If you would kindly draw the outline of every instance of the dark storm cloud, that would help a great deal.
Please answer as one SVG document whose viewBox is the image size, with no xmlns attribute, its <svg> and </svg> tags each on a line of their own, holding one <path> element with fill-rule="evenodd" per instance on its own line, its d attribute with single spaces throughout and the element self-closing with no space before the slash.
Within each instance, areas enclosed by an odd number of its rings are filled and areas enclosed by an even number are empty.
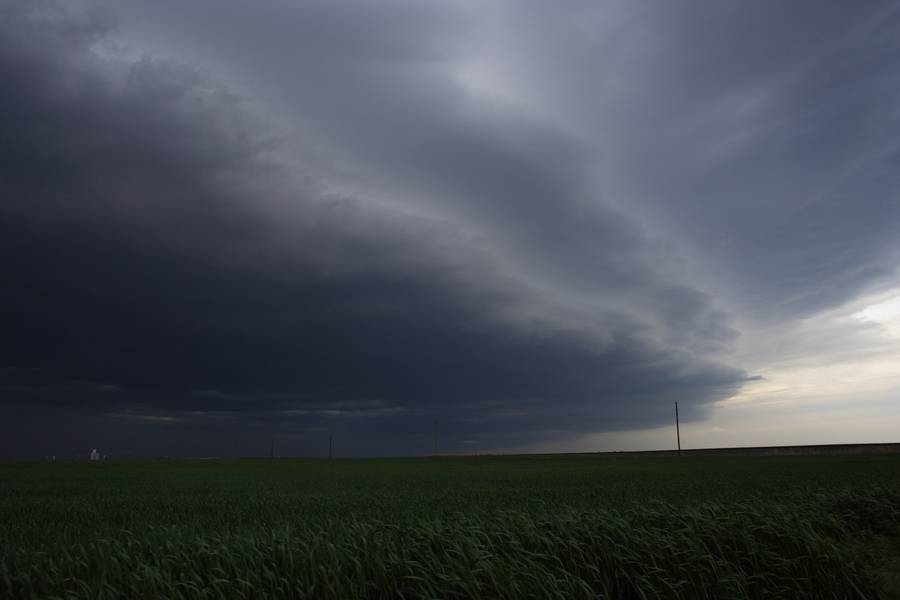
<svg viewBox="0 0 900 600">
<path fill-rule="evenodd" d="M 654 425 L 668 420 L 672 400 L 682 401 L 688 418 L 698 418 L 705 406 L 738 390 L 746 375 L 708 359 L 705 353 L 725 345 L 735 334 L 708 295 L 664 275 L 665 249 L 625 214 L 585 199 L 580 175 L 587 152 L 580 142 L 526 116 L 468 114 L 460 95 L 427 74 L 381 79 L 384 69 L 347 66 L 360 56 L 395 62 L 415 53 L 439 62 L 444 37 L 429 37 L 436 13 L 407 6 L 421 17 L 421 32 L 399 26 L 387 11 L 360 29 L 359 14 L 321 4 L 300 23 L 311 31 L 349 31 L 357 45 L 336 44 L 329 34 L 301 36 L 313 74 L 305 108 L 320 124 L 303 143 L 311 155 L 345 149 L 339 158 L 384 201 L 335 196 L 334 170 L 285 164 L 297 141 L 280 146 L 254 133 L 255 123 L 240 99 L 198 71 L 175 63 L 111 58 L 107 19 L 67 16 L 45 3 L 5 2 L 0 27 L 0 115 L 0 259 L 3 272 L 1 377 L 5 452 L 41 436 L 75 448 L 89 435 L 144 452 L 242 452 L 221 438 L 256 444 L 270 436 L 337 429 L 353 439 L 359 452 L 422 452 L 414 443 L 438 420 L 449 451 L 464 438 L 495 447 L 595 431 Z M 408 182 L 393 197 L 376 172 Z M 340 81 L 329 80 L 320 59 L 342 64 Z"/>
<path fill-rule="evenodd" d="M 346 426 L 363 451 L 423 451 L 398 440 L 425 438 L 435 417 L 448 436 L 502 447 L 583 432 L 654 425 L 666 419 L 672 399 L 683 402 L 688 419 L 740 387 L 744 374 L 708 359 L 727 355 L 737 335 L 731 312 L 756 322 L 810 316 L 871 289 L 895 285 L 900 218 L 897 185 L 897 11 L 874 4 L 721 4 L 704 10 L 620 3 L 496 3 L 490 9 L 464 3 L 170 2 L 109 4 L 122 17 L 121 45 L 107 12 L 68 17 L 44 2 L 3 2 L 1 69 L 6 84 L 0 95 L 0 241 L 5 279 L 0 380 L 12 445 L 59 425 L 57 439 L 77 420 L 96 437 L 113 425 L 152 452 L 161 427 L 180 427 L 211 453 L 221 435 L 255 441 L 273 432 L 314 432 Z M 134 58 L 128 40 L 150 51 L 150 58 Z"/>
<path fill-rule="evenodd" d="M 270 2 L 264 8 L 240 3 L 201 3 L 137 3 L 122 11 L 139 31 L 158 32 L 163 23 L 176 52 L 229 72 L 262 96 L 274 98 L 275 110 L 287 112 L 306 141 L 341 165 L 337 175 L 324 169 L 320 176 L 342 188 L 359 186 L 365 196 L 380 197 L 407 210 L 448 218 L 482 237 L 508 261 L 505 266 L 534 287 L 547 288 L 567 302 L 603 308 L 641 307 L 641 318 L 653 318 L 673 343 L 707 349 L 734 338 L 726 316 L 705 293 L 673 280 L 665 271 L 671 252 L 649 236 L 637 222 L 607 207 L 584 176 L 596 168 L 593 143 L 515 105 L 485 101 L 459 84 L 472 63 L 477 67 L 485 35 L 478 23 L 486 19 L 452 4 L 391 2 L 350 4 Z M 336 38 L 352 37 L 340 52 L 329 51 L 334 42 L 304 32 L 327 27 Z M 534 14 L 537 23 L 553 23 L 552 15 Z M 386 53 L 384 39 L 395 40 Z M 166 17 L 177 10 L 177 23 Z"/>
<path fill-rule="evenodd" d="M 834 3 L 722 3 L 713 8 L 606 2 L 534 3 L 498 3 L 264 3 L 136 3 L 121 10 L 133 40 L 228 76 L 299 131 L 297 147 L 314 148 L 316 177 L 326 186 L 441 220 L 437 230 L 464 230 L 482 254 L 457 261 L 469 274 L 448 287 L 458 293 L 480 283 L 528 282 L 512 296 L 529 299 L 510 312 L 503 303 L 478 303 L 478 314 L 514 314 L 518 328 L 535 321 L 610 344 L 609 321 L 618 319 L 639 343 L 666 352 L 729 355 L 736 314 L 749 338 L 758 322 L 772 330 L 838 305 L 869 289 L 896 285 L 897 232 L 896 169 L 896 16 L 886 5 Z M 492 263 L 488 276 L 472 273 L 471 264 Z M 450 241 L 447 254 L 456 255 L 460 244 Z M 842 339 L 832 331 L 821 339 Z"/>
</svg>

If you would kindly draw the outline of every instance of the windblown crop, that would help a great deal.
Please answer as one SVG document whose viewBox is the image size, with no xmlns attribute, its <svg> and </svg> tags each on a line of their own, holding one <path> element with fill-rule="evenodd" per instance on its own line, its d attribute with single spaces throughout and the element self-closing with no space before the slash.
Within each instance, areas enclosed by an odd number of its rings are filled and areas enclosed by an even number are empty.
<svg viewBox="0 0 900 600">
<path fill-rule="evenodd" d="M 894 598 L 900 561 L 900 459 L 893 457 L 646 458 L 563 456 L 370 460 L 169 461 L 86 463 L 8 463 L 0 466 L 0 598 L 812 598 Z"/>
</svg>

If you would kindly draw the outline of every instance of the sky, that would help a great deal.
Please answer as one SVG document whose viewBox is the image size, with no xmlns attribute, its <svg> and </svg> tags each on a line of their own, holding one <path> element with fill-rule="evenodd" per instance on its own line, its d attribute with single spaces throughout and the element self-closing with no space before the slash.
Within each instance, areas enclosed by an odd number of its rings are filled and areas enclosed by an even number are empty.
<svg viewBox="0 0 900 600">
<path fill-rule="evenodd" d="M 900 405 L 900 8 L 890 2 L 800 1 L 717 2 L 477 0 L 154 0 L 0 0 L 0 448 L 3 457 L 86 456 L 93 447 L 110 456 L 237 456 L 326 454 L 331 435 L 337 456 L 418 455 L 441 453 L 546 452 L 664 449 L 675 446 L 674 405 L 678 402 L 684 448 L 899 441 Z"/>
</svg>

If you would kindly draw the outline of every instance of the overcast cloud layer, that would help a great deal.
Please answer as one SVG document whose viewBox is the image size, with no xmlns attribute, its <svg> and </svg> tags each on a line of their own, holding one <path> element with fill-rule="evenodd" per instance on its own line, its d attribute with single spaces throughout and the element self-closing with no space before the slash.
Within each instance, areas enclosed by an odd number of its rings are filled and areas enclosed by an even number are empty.
<svg viewBox="0 0 900 600">
<path fill-rule="evenodd" d="M 445 453 L 545 448 L 588 449 L 597 433 L 651 431 L 668 423 L 676 400 L 689 427 L 701 428 L 734 406 L 768 406 L 781 384 L 815 368 L 868 364 L 875 379 L 900 362 L 893 317 L 866 307 L 891 301 L 899 284 L 900 14 L 885 3 L 719 3 L 714 6 L 654 3 L 292 2 L 182 1 L 54 3 L 2 0 L 0 9 L 0 255 L 5 282 L 0 295 L 0 430 L 3 455 L 69 454 L 100 445 L 113 455 L 240 455 L 265 453 L 274 439 L 285 454 L 319 453 L 330 430 L 344 455 L 430 453 L 435 426 Z M 863 382 L 842 391 L 842 408 L 871 419 L 880 410 Z"/>
</svg>

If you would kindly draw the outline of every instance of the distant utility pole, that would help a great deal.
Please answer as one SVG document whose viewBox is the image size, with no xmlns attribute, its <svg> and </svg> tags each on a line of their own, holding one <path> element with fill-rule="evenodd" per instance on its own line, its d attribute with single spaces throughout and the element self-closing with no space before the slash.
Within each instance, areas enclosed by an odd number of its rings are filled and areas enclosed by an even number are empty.
<svg viewBox="0 0 900 600">
<path fill-rule="evenodd" d="M 328 454 L 329 459 L 333 459 L 333 435 L 330 431 L 329 436 L 329 456 Z"/>
<path fill-rule="evenodd" d="M 271 450 L 270 457 L 274 459 L 275 457 L 276 459 L 276 453 L 275 440 L 273 439 L 271 443 Z"/>
<path fill-rule="evenodd" d="M 675 405 L 675 416 L 676 428 L 677 442 L 678 454 L 680 457 L 681 453 L 680 432 L 679 416 L 678 409 L 678 404 L 676 400 Z"/>
</svg>

